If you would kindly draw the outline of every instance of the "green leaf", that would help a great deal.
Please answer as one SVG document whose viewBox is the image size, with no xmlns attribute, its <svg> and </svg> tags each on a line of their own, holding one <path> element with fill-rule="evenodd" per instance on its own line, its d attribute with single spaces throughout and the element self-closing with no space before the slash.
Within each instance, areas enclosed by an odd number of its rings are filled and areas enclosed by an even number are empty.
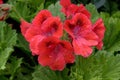
<svg viewBox="0 0 120 80">
<path fill-rule="evenodd" d="M 0 26 L 1 24 L 0 29 L 0 69 L 5 69 L 5 66 L 8 59 L 10 55 L 13 51 L 13 47 L 16 43 L 17 37 L 16 31 L 11 29 L 11 27 L 10 27 L 4 22 L 0 22 Z"/>
<path fill-rule="evenodd" d="M 94 54 L 87 58 L 84 58 L 80 56 L 77 56 L 77 58 L 75 66 L 72 66 L 70 77 L 71 77 L 70 80 L 119 80 L 120 78 L 120 55 L 114 56 L 112 53 L 111 56 L 108 52 L 104 51 L 98 51 L 98 52 Z"/>
<path fill-rule="evenodd" d="M 120 20 L 120 11 L 116 11 L 116 12 L 112 14 L 112 17 L 117 18 L 119 18 Z"/>
<path fill-rule="evenodd" d="M 11 75 L 10 80 L 13 80 L 15 74 L 17 70 L 21 65 L 22 61 L 22 58 L 18 59 L 16 58 L 12 58 L 10 65 L 10 70 L 9 68 Z"/>
<path fill-rule="evenodd" d="M 12 48 L 8 48 L 4 49 L 2 52 L 1 50 L 0 57 L 0 69 L 5 69 L 6 67 L 5 66 L 8 59 L 10 55 L 13 50 Z"/>
<path fill-rule="evenodd" d="M 25 51 L 30 52 L 29 45 L 29 44 L 21 34 L 18 34 L 18 41 L 16 45 L 18 47 Z"/>
<path fill-rule="evenodd" d="M 15 74 L 20 66 L 21 66 L 22 60 L 22 58 L 18 59 L 12 56 L 9 58 L 9 62 L 7 62 L 6 67 L 6 69 L 2 70 L 1 71 L 1 75 L 9 75 L 11 76 L 6 78 L 9 78 L 11 80 L 13 80 L 16 74 Z"/>
<path fill-rule="evenodd" d="M 31 5 L 34 5 L 32 6 L 34 10 L 35 9 L 38 8 L 38 10 L 40 10 L 44 8 L 44 4 L 45 0 L 29 0 Z M 23 0 L 23 1 L 24 1 L 25 0 Z"/>
<path fill-rule="evenodd" d="M 13 80 L 32 80 L 32 77 L 30 73 L 26 74 L 18 73 L 15 79 Z"/>
<path fill-rule="evenodd" d="M 24 18 L 24 19 L 29 21 L 30 17 L 31 18 L 30 14 L 31 16 L 31 12 L 27 5 L 27 3 L 19 2 L 14 2 L 16 3 L 12 4 L 12 10 L 10 14 L 10 18 L 11 17 L 17 21 L 21 20 L 20 19 L 20 18 Z M 21 7 L 22 7 L 22 8 L 21 9 Z"/>
<path fill-rule="evenodd" d="M 5 48 L 14 46 L 16 44 L 17 36 L 16 31 L 11 29 L 10 25 L 9 27 L 5 22 L 0 22 L 0 26 L 1 24 L 0 29 L 0 51 L 5 49 Z"/>
<path fill-rule="evenodd" d="M 21 70 L 23 68 L 21 64 L 23 63 L 23 59 L 22 58 L 16 58 L 15 56 L 10 56 L 9 61 L 7 62 L 6 67 L 4 70 L 0 70 L 0 74 L 2 77 L 9 79 L 9 80 L 24 80 L 24 77 L 28 77 L 25 74 L 24 76 L 20 76 L 24 74 L 21 74 L 22 72 Z M 5 75 L 10 75 L 6 77 Z M 4 75 L 4 76 L 1 75 Z M 20 77 L 22 77 L 20 78 Z M 28 78 L 30 80 L 29 78 Z M 27 71 L 27 70 L 26 70 Z M 29 73 L 30 74 L 30 73 Z M 21 75 L 20 74 L 21 74 Z"/>
<path fill-rule="evenodd" d="M 113 15 L 114 17 L 111 16 L 111 18 L 108 14 L 107 16 L 107 13 L 102 13 L 100 14 L 103 19 L 106 29 L 104 41 L 104 49 L 112 53 L 114 53 L 116 51 L 120 51 L 120 34 L 119 36 L 120 32 L 120 26 L 119 28 L 120 24 L 120 18 L 119 17 L 115 17 L 115 14 Z"/>
<path fill-rule="evenodd" d="M 94 6 L 96 5 L 94 5 L 90 3 L 91 4 L 86 5 L 86 7 L 88 10 L 89 12 L 90 10 L 91 15 L 91 19 L 94 24 L 95 22 L 99 17 L 99 14 L 96 7 Z"/>
<path fill-rule="evenodd" d="M 0 78 L 2 80 L 9 80 L 7 78 L 1 75 Z"/>
<path fill-rule="evenodd" d="M 46 67 L 38 66 L 37 66 L 33 74 L 32 73 L 33 79 L 31 80 L 58 80 L 56 79 L 63 80 L 69 80 L 68 73 L 69 70 L 67 68 L 60 72 L 58 71 L 53 71 Z"/>
<path fill-rule="evenodd" d="M 61 6 L 59 2 L 59 1 L 54 5 L 55 4 L 51 4 L 48 8 L 48 9 L 52 14 L 54 16 L 59 16 L 63 22 L 64 19 L 65 21 L 65 16 L 64 15 L 61 11 Z"/>
<path fill-rule="evenodd" d="M 45 0 L 45 4 L 44 4 L 46 9 L 47 8 L 48 8 L 49 5 L 54 4 L 59 0 Z"/>
<path fill-rule="evenodd" d="M 35 72 L 31 75 L 33 76 L 33 80 L 57 80 L 57 76 L 55 72 L 45 67 L 38 66 L 35 70 Z"/>
<path fill-rule="evenodd" d="M 12 56 L 11 57 L 7 66 L 7 69 L 5 70 L 9 70 L 6 72 L 9 72 L 10 76 L 11 75 L 9 79 L 12 80 L 32 80 L 32 75 L 30 74 L 34 71 L 33 70 L 29 64 L 30 63 L 25 63 L 23 58 L 19 58 Z"/>
<path fill-rule="evenodd" d="M 34 16 L 36 13 L 37 12 L 42 9 L 44 8 L 44 0 L 13 0 L 15 1 L 9 0 L 9 2 L 12 6 L 12 10 L 10 14 L 10 18 L 11 17 L 17 21 L 20 21 L 20 18 L 22 18 L 28 21 L 32 21 L 31 20 Z"/>
</svg>

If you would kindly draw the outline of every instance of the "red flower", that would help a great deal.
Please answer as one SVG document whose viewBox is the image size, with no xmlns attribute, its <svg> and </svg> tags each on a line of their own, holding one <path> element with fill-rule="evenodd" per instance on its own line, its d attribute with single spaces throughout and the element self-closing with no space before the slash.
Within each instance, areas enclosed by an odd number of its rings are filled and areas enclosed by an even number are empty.
<svg viewBox="0 0 120 80">
<path fill-rule="evenodd" d="M 102 49 L 103 44 L 102 39 L 103 41 L 105 31 L 105 27 L 103 22 L 101 18 L 100 19 L 99 18 L 93 26 L 93 30 L 97 35 L 99 38 L 98 39 L 98 43 L 97 47 L 99 50 Z"/>
<path fill-rule="evenodd" d="M 89 19 L 90 17 L 91 16 L 89 11 L 82 5 L 84 4 L 81 4 L 78 6 L 74 4 L 71 3 L 70 0 L 60 0 L 60 4 L 62 5 L 62 11 L 67 17 L 68 18 L 75 15 L 77 13 L 81 13 L 85 14 Z"/>
<path fill-rule="evenodd" d="M 27 21 L 21 20 L 21 31 L 24 36 L 29 43 L 33 37 L 38 36 L 36 35 L 40 35 L 44 37 L 53 36 L 58 37 L 56 38 L 60 38 L 62 36 L 63 28 L 62 24 L 59 17 L 52 17 L 50 12 L 47 10 L 43 10 L 39 12 L 33 20 L 31 24 L 26 22 Z"/>
<path fill-rule="evenodd" d="M 49 38 L 45 38 L 40 42 L 39 42 L 37 47 L 39 51 L 39 55 L 38 59 L 39 63 L 43 66 L 48 66 L 53 70 L 60 70 L 60 71 L 64 69 L 65 65 L 65 64 L 69 63 L 73 63 L 75 59 L 74 55 L 73 54 L 73 49 L 70 43 L 66 41 L 62 41 L 57 38 L 53 37 L 47 37 Z"/>
<path fill-rule="evenodd" d="M 72 35 L 73 41 L 72 43 L 74 48 L 75 54 L 80 55 L 82 55 L 84 57 L 88 57 L 92 52 L 91 46 L 94 46 L 98 44 L 97 40 L 98 38 L 98 37 L 92 30 L 92 26 L 91 22 L 88 18 L 88 17 L 81 13 L 76 13 L 75 17 L 74 15 L 73 18 L 70 20 L 66 20 L 65 23 L 64 28 L 71 37 Z"/>
<path fill-rule="evenodd" d="M 36 35 L 40 34 L 41 26 L 42 23 L 46 20 L 48 20 L 46 19 L 52 16 L 50 12 L 47 10 L 41 10 L 36 16 L 33 20 L 32 23 L 29 23 L 22 19 L 21 18 L 21 23 L 20 28 L 21 26 L 21 31 L 23 35 L 26 39 L 29 43 L 31 39 Z"/>
<path fill-rule="evenodd" d="M 58 38 L 60 38 L 62 36 L 63 28 L 62 24 L 59 17 L 50 17 L 44 21 L 41 25 L 40 27 L 33 26 L 28 29 L 25 35 L 25 38 L 28 39 L 26 40 L 30 42 L 33 37 L 37 35 L 45 36 L 46 37 L 50 36 L 54 36 Z"/>
<path fill-rule="evenodd" d="M 63 33 L 63 29 L 62 22 L 61 22 L 59 17 L 52 17 L 50 12 L 46 10 L 42 10 L 42 12 L 41 10 L 33 20 L 32 23 L 29 23 L 22 19 L 21 20 L 21 30 L 22 34 L 30 44 L 30 48 L 32 52 L 32 55 L 38 55 L 38 50 L 36 48 L 38 42 L 39 42 L 44 38 L 49 36 L 53 36 L 57 38 L 60 38 L 61 37 Z"/>
</svg>

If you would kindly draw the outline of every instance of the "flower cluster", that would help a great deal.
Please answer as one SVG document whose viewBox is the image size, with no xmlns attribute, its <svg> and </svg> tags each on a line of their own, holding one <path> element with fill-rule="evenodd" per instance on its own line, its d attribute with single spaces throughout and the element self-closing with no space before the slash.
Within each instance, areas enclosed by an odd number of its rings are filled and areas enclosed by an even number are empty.
<svg viewBox="0 0 120 80">
<path fill-rule="evenodd" d="M 63 22 L 61 21 L 59 17 L 55 17 L 47 10 L 41 10 L 35 17 L 30 24 L 23 19 L 21 19 L 21 30 L 22 34 L 29 43 L 30 49 L 32 51 L 32 55 L 37 55 L 38 57 L 38 62 L 43 66 L 48 66 L 53 70 L 63 70 L 66 64 L 69 63 L 74 63 L 75 59 L 75 55 L 80 55 L 84 57 L 89 57 L 92 52 L 92 47 L 95 46 L 99 49 L 102 49 L 103 44 L 102 40 L 104 36 L 105 28 L 103 22 L 101 18 L 97 20 L 95 24 L 92 24 L 91 20 L 90 22 L 90 17 L 91 17 L 90 13 L 82 4 L 78 6 L 74 4 L 71 3 L 70 0 L 60 0 L 60 3 L 62 7 L 62 11 L 65 15 L 66 16 L 66 20 Z M 61 41 L 61 37 L 63 37 L 63 30 L 65 30 L 68 34 L 68 38 L 72 39 L 70 40 L 72 41 L 62 40 Z"/>
</svg>

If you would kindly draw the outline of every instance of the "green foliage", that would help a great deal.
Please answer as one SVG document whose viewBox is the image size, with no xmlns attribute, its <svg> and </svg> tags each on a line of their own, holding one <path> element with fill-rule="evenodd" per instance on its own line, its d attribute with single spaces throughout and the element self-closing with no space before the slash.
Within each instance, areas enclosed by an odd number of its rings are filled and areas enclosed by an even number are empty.
<svg viewBox="0 0 120 80">
<path fill-rule="evenodd" d="M 16 20 L 19 21 L 20 19 L 21 18 L 22 18 L 28 21 L 32 21 L 31 20 L 36 13 L 37 12 L 40 10 L 44 8 L 44 0 L 15 0 L 13 1 L 9 0 L 9 2 L 12 6 L 12 10 L 10 14 L 10 18 L 11 17 Z"/>
<path fill-rule="evenodd" d="M 11 29 L 10 25 L 9 27 L 5 22 L 0 22 L 0 26 L 1 24 L 0 29 L 0 69 L 5 69 L 5 65 L 9 57 L 13 50 L 13 46 L 16 44 L 17 36 L 16 31 Z"/>
<path fill-rule="evenodd" d="M 33 80 L 52 80 L 50 79 L 54 80 L 57 80 L 57 76 L 54 71 L 51 70 L 40 66 L 38 66 L 32 76 L 33 76 Z"/>
<path fill-rule="evenodd" d="M 65 16 L 64 15 L 61 11 L 61 6 L 58 1 L 55 5 L 51 4 L 48 8 L 48 9 L 52 14 L 54 16 L 58 16 L 62 19 L 60 20 L 65 20 Z"/>
<path fill-rule="evenodd" d="M 120 11 L 117 11 L 113 13 L 112 16 L 112 17 L 117 18 L 119 18 L 120 20 Z"/>
<path fill-rule="evenodd" d="M 84 58 L 79 56 L 80 57 L 77 57 L 76 64 L 73 68 L 72 66 L 71 72 L 72 71 L 70 80 L 119 80 L 120 78 L 120 55 L 115 56 L 113 55 L 108 55 L 110 54 L 105 51 L 101 51 L 97 52 L 96 54 L 94 54 L 88 58 Z"/>
<path fill-rule="evenodd" d="M 60 72 L 56 71 L 53 71 L 48 68 L 39 66 L 37 66 L 34 73 L 32 74 L 33 78 L 32 80 L 69 80 L 68 73 L 68 69 L 66 69 Z"/>
<path fill-rule="evenodd" d="M 13 49 L 11 48 L 5 48 L 5 49 L 0 51 L 1 52 L 0 55 L 0 69 L 5 69 L 6 67 L 5 66 L 8 59 L 10 55 L 13 51 Z"/>
<path fill-rule="evenodd" d="M 44 6 L 45 6 L 46 9 L 49 5 L 56 3 L 58 0 L 45 0 Z"/>
<path fill-rule="evenodd" d="M 30 52 L 29 45 L 28 43 L 22 35 L 23 34 L 18 34 L 18 40 L 16 46 L 22 49 L 23 51 Z"/>
<path fill-rule="evenodd" d="M 8 63 L 8 68 L 10 69 L 8 69 L 11 76 L 10 75 L 10 80 L 14 80 L 13 79 L 17 70 L 21 65 L 22 61 L 22 58 L 18 59 L 17 59 L 13 57 L 14 58 L 9 58 L 11 59 L 11 63 Z"/>
<path fill-rule="evenodd" d="M 17 2 L 13 4 L 12 9 L 13 10 L 10 14 L 10 16 L 14 19 L 18 21 L 21 19 L 19 18 L 25 18 L 23 19 L 29 20 L 30 16 L 31 18 L 30 14 L 31 14 L 30 10 L 26 5 L 26 4 L 21 2 L 17 3 Z M 22 8 L 21 9 L 21 7 L 22 7 Z"/>
<path fill-rule="evenodd" d="M 90 10 L 91 15 L 91 19 L 94 24 L 95 22 L 99 17 L 99 14 L 95 6 L 96 5 L 94 5 L 90 3 L 91 4 L 86 5 L 86 7 L 88 10 L 89 12 Z"/>
<path fill-rule="evenodd" d="M 119 12 L 114 13 L 112 16 L 110 16 L 106 13 L 101 13 L 101 17 L 103 18 L 106 28 L 106 31 L 104 41 L 104 47 L 107 51 L 112 52 L 112 53 L 116 51 L 120 51 L 120 34 L 119 36 L 120 32 L 120 18 L 117 16 L 120 16 L 120 14 L 118 15 Z"/>
<path fill-rule="evenodd" d="M 10 59 L 9 57 L 9 62 L 7 62 L 6 67 L 6 69 L 2 70 L 0 70 L 0 76 L 7 79 L 7 80 L 10 79 L 8 80 L 13 80 L 16 75 L 17 70 L 18 70 L 21 65 L 22 61 L 22 58 L 18 59 L 12 56 L 11 57 Z M 10 77 L 6 77 L 5 75 L 10 75 Z"/>
</svg>

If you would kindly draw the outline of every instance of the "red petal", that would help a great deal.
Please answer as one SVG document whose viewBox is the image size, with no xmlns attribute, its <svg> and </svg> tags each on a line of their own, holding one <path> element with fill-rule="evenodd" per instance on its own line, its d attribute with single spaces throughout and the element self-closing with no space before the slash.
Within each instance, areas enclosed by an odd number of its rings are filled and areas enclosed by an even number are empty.
<svg viewBox="0 0 120 80">
<path fill-rule="evenodd" d="M 72 16 L 72 17 L 76 14 L 76 10 L 77 11 L 79 7 L 77 5 L 73 4 L 71 4 L 66 11 L 66 13 L 65 13 L 68 19 L 69 18 Z"/>
<path fill-rule="evenodd" d="M 72 3 L 71 2 L 70 0 L 60 0 L 60 4 L 65 8 L 70 7 L 68 6 Z"/>
<path fill-rule="evenodd" d="M 76 55 L 80 55 L 84 57 L 86 57 L 91 56 L 89 55 L 93 52 L 92 51 L 91 47 L 88 46 L 83 44 L 76 40 L 73 40 L 73 45 L 75 52 Z"/>
<path fill-rule="evenodd" d="M 38 35 L 34 37 L 33 38 L 30 42 L 30 49 L 32 52 L 33 57 L 35 55 L 39 55 L 38 45 L 44 37 L 45 36 Z"/>
<path fill-rule="evenodd" d="M 25 36 L 26 31 L 31 27 L 31 24 L 27 22 L 23 19 L 21 19 L 21 26 L 20 24 L 21 31 L 23 36 Z"/>
<path fill-rule="evenodd" d="M 50 52 L 45 52 L 47 53 L 41 54 L 39 55 L 38 60 L 39 64 L 41 64 L 43 66 L 49 66 L 52 62 L 53 64 L 54 59 L 55 58 L 48 53 Z"/>
<path fill-rule="evenodd" d="M 104 38 L 105 28 L 105 27 L 101 18 L 100 19 L 99 18 L 93 26 L 93 30 L 97 35 L 99 37 L 98 40 L 99 44 L 97 46 L 98 49 L 102 49 L 103 44 L 102 39 Z"/>
<path fill-rule="evenodd" d="M 98 37 L 95 32 L 91 31 L 90 30 L 87 34 L 86 32 L 86 35 L 82 35 L 82 37 L 83 37 L 87 40 L 97 40 L 98 38 Z"/>
<path fill-rule="evenodd" d="M 105 27 L 103 22 L 101 18 L 97 20 L 93 27 L 93 31 L 98 35 L 101 40 L 103 39 L 105 31 Z"/>
<path fill-rule="evenodd" d="M 50 52 L 53 51 L 53 50 L 55 46 L 59 41 L 59 39 L 54 37 L 47 37 L 43 39 L 38 45 L 39 50 L 39 54 L 42 54 L 46 52 L 46 51 Z"/>
<path fill-rule="evenodd" d="M 75 56 L 73 54 L 73 50 L 72 46 L 69 42 L 65 41 L 61 41 L 63 45 L 63 49 L 64 48 L 62 52 L 64 56 L 64 58 L 67 64 L 68 63 L 73 63 L 75 60 Z"/>
<path fill-rule="evenodd" d="M 67 33 L 72 36 L 73 39 L 74 37 L 74 35 L 72 31 L 72 27 L 73 29 L 75 25 L 73 24 L 71 20 L 66 20 L 64 24 L 64 28 Z"/>
<path fill-rule="evenodd" d="M 96 47 L 97 47 L 97 49 L 101 50 L 102 49 L 103 43 L 101 40 Z"/>
<path fill-rule="evenodd" d="M 35 27 L 33 26 L 29 28 L 26 32 L 25 37 L 28 42 L 30 42 L 34 36 L 42 34 L 41 33 L 40 29 L 41 31 L 40 27 Z"/>
<path fill-rule="evenodd" d="M 77 13 L 80 13 L 78 12 L 85 14 L 90 20 L 91 15 L 89 11 L 87 10 L 83 4 L 80 4 L 79 9 L 78 7 Z"/>
<path fill-rule="evenodd" d="M 52 52 L 54 52 L 54 49 L 59 40 L 57 39 L 59 38 L 52 37 L 49 37 L 42 39 L 42 41 L 40 42 L 39 43 L 37 47 L 39 48 L 37 48 L 39 51 L 39 56 L 38 60 L 41 65 L 44 66 L 48 66 L 52 63 L 53 63 L 55 59 L 57 54 L 56 55 Z"/>
<path fill-rule="evenodd" d="M 79 39 L 81 39 L 82 40 L 78 40 L 85 43 L 83 44 L 90 46 L 94 46 L 98 44 L 98 40 L 97 42 L 98 38 L 98 36 L 92 31 L 90 31 L 84 35 L 80 35 L 83 37 Z M 76 38 L 78 39 L 80 38 Z"/>
<path fill-rule="evenodd" d="M 65 66 L 65 63 L 64 56 L 60 53 L 59 52 L 56 58 L 52 64 L 51 63 L 50 68 L 53 70 L 57 70 L 62 71 L 63 70 Z"/>
<path fill-rule="evenodd" d="M 72 19 L 75 23 L 76 25 L 80 24 L 81 25 L 91 25 L 91 23 L 90 19 L 88 19 L 86 15 L 82 13 L 76 13 L 76 14 Z"/>
<path fill-rule="evenodd" d="M 40 27 L 41 25 L 47 18 L 52 16 L 50 12 L 51 11 L 45 10 L 41 10 L 35 17 L 32 22 L 34 26 L 36 26 Z"/>
<path fill-rule="evenodd" d="M 90 46 L 94 46 L 98 44 L 98 41 L 96 40 L 88 40 L 84 38 L 79 38 L 79 36 L 76 40 L 77 42 L 82 44 L 85 45 Z"/>
</svg>

